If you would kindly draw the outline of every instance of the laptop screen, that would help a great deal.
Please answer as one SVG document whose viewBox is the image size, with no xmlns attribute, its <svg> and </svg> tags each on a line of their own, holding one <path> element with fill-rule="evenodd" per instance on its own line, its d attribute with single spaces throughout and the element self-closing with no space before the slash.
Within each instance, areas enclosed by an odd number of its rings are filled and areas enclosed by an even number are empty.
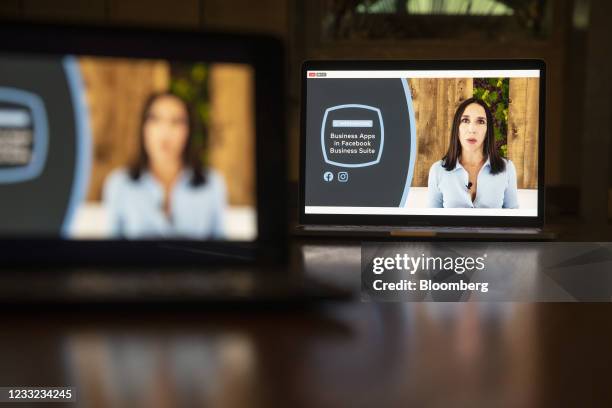
<svg viewBox="0 0 612 408">
<path fill-rule="evenodd" d="M 330 215 L 502 217 L 534 218 L 538 218 L 539 160 L 541 69 L 420 69 L 402 70 L 316 69 L 305 67 L 305 102 L 303 124 L 305 154 L 303 172 L 303 215 Z"/>
<path fill-rule="evenodd" d="M 254 70 L 250 64 L 191 60 L 127 58 L 82 55 L 1 53 L 0 58 L 0 192 L 2 199 L 0 218 L 0 236 L 104 240 L 111 239 L 171 239 L 241 241 L 254 241 L 258 234 L 255 182 Z"/>
</svg>

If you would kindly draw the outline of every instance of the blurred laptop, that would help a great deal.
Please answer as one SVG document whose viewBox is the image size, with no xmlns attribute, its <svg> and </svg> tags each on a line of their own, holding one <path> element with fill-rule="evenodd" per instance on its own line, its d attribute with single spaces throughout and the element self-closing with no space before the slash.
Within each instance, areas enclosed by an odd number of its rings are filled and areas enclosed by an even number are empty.
<svg viewBox="0 0 612 408">
<path fill-rule="evenodd" d="M 539 60 L 439 61 L 306 61 L 302 68 L 301 142 L 299 225 L 294 232 L 300 235 L 334 235 L 355 236 L 519 238 L 549 239 L 551 235 L 542 231 L 544 224 L 544 120 L 546 71 L 544 62 Z M 481 171 L 471 176 L 461 164 L 464 143 L 466 152 L 482 152 Z"/>
<path fill-rule="evenodd" d="M 277 216 L 286 212 L 284 149 L 284 58 L 281 42 L 267 36 L 190 32 L 3 24 L 0 36 L 14 39 L 0 46 L 0 230 L 2 301 L 32 299 L 81 300 L 106 299 L 243 300 L 315 298 L 329 292 L 296 273 L 289 274 L 286 218 Z"/>
</svg>

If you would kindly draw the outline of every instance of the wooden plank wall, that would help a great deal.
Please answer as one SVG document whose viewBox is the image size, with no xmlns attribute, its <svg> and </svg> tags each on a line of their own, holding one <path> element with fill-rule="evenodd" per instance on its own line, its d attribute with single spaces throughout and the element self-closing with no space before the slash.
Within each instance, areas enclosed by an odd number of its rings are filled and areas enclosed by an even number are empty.
<svg viewBox="0 0 612 408">
<path fill-rule="evenodd" d="M 509 92 L 510 99 L 508 117 L 508 158 L 514 163 L 517 170 L 517 182 L 519 188 L 533 189 L 537 188 L 537 181 L 538 161 L 537 150 L 539 123 L 539 78 L 511 78 Z"/>
<path fill-rule="evenodd" d="M 417 125 L 417 154 L 412 185 L 413 187 L 427 187 L 429 169 L 434 162 L 441 159 L 447 151 L 454 113 L 458 105 L 473 94 L 473 79 L 419 79 L 409 79 Z M 510 103 L 508 117 L 508 157 L 516 165 L 518 189 L 537 189 L 537 166 L 538 108 L 538 95 L 539 83 L 537 78 L 511 78 L 510 83 Z"/>
<path fill-rule="evenodd" d="M 210 164 L 223 175 L 226 181 L 230 203 L 236 205 L 255 205 L 255 150 L 254 107 L 253 103 L 254 93 L 253 85 L 254 77 L 253 70 L 248 66 L 236 64 L 214 64 L 210 70 L 211 119 L 209 143 Z"/>
</svg>

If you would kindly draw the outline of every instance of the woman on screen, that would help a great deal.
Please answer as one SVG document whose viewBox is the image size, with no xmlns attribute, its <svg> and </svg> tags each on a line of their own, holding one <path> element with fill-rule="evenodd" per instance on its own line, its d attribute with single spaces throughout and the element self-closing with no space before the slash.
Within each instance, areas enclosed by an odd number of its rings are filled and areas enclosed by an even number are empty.
<svg viewBox="0 0 612 408">
<path fill-rule="evenodd" d="M 429 171 L 428 189 L 429 206 L 435 208 L 518 208 L 516 171 L 512 162 L 501 157 L 495 144 L 492 113 L 482 99 L 470 98 L 460 104 L 455 113 L 452 126 L 450 142 L 446 155 L 441 160 L 434 163 Z"/>
<path fill-rule="evenodd" d="M 226 204 L 226 189 L 222 177 L 212 170 L 204 170 L 193 139 L 192 118 L 189 107 L 182 99 L 168 92 L 152 94 L 145 103 L 140 124 L 140 145 L 138 157 L 129 168 L 117 170 L 108 177 L 104 185 L 103 200 L 108 213 L 112 236 L 124 238 L 171 238 L 218 239 L 224 236 L 223 220 Z"/>
</svg>

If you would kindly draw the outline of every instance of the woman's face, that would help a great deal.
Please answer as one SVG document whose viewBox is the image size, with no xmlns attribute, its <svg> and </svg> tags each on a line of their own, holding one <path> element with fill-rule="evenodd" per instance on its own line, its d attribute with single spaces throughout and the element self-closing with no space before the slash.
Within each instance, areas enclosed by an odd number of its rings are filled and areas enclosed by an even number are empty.
<svg viewBox="0 0 612 408">
<path fill-rule="evenodd" d="M 168 95 L 157 98 L 152 104 L 149 110 L 144 126 L 144 146 L 149 158 L 151 164 L 174 164 L 178 161 L 182 161 L 182 155 L 189 136 L 188 113 L 183 104 L 177 97 Z"/>
<path fill-rule="evenodd" d="M 459 134 L 460 143 L 463 151 L 470 151 L 474 152 L 479 150 L 482 151 L 484 141 L 486 136 L 487 128 L 487 120 L 485 110 L 480 104 L 472 103 L 466 107 L 460 119 Z"/>
</svg>

